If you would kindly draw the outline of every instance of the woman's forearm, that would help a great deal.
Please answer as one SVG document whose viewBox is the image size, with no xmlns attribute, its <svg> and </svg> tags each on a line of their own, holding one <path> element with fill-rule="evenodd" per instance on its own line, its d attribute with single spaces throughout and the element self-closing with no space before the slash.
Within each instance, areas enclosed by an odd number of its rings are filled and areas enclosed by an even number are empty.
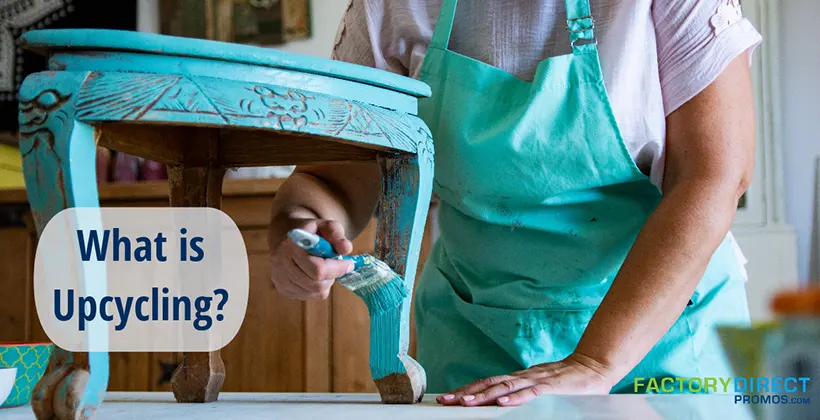
<svg viewBox="0 0 820 420">
<path fill-rule="evenodd" d="M 735 214 L 738 188 L 707 181 L 680 186 L 668 192 L 646 223 L 605 298 L 589 324 L 575 352 L 601 363 L 609 371 L 616 381 L 627 374 L 667 332 L 683 311 L 705 271 L 712 255 L 728 232 Z"/>
<path fill-rule="evenodd" d="M 329 165 L 300 167 L 282 184 L 273 201 L 270 238 L 272 242 L 278 242 L 285 238 L 286 232 L 297 224 L 299 220 L 310 219 L 335 220 L 343 225 L 347 238 L 353 239 L 366 227 L 371 218 L 379 198 L 380 188 L 380 174 L 376 163 Z"/>
<path fill-rule="evenodd" d="M 669 115 L 667 119 L 666 170 L 664 177 L 664 195 L 659 205 L 644 225 L 604 300 L 591 321 L 577 348 L 578 353 L 602 364 L 619 380 L 638 364 L 676 321 L 686 306 L 718 246 L 728 233 L 735 215 L 738 200 L 748 186 L 753 172 L 755 141 L 754 101 L 747 55 L 743 54 L 735 59 L 714 82 L 694 98 Z"/>
</svg>

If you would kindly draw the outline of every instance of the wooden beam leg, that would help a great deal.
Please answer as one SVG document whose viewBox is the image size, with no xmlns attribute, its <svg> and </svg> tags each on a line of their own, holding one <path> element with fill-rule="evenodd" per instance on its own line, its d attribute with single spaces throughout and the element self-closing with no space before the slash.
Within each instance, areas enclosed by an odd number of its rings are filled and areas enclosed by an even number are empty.
<svg viewBox="0 0 820 420">
<path fill-rule="evenodd" d="M 74 207 L 99 207 L 96 181 L 96 129 L 75 120 L 75 96 L 90 73 L 82 72 L 44 72 L 29 76 L 20 88 L 20 147 L 28 196 L 39 236 L 51 218 L 64 209 Z M 108 353 L 74 353 L 55 347 L 45 373 L 33 390 L 31 405 L 37 419 L 83 419 L 92 417 L 103 400 L 108 381 Z M 93 294 L 98 286 L 84 276 L 80 287 L 85 294 Z M 100 334 L 99 330 L 89 329 L 89 340 L 106 339 L 92 335 Z"/>
<path fill-rule="evenodd" d="M 404 277 L 408 290 L 412 290 L 430 201 L 432 182 L 432 157 L 403 155 L 399 156 L 392 155 L 379 158 L 383 182 L 382 197 L 379 207 L 379 225 L 375 255 Z M 412 296 L 408 296 L 398 308 L 380 315 L 371 315 L 371 334 L 370 365 L 372 375 L 384 403 L 410 404 L 420 402 L 426 389 L 426 374 L 422 366 L 408 355 L 410 335 L 410 313 Z"/>
<path fill-rule="evenodd" d="M 171 381 L 171 388 L 177 402 L 199 403 L 216 401 L 225 378 L 225 367 L 219 351 L 205 353 L 184 353 L 182 363 L 173 374 Z M 221 208 L 222 185 L 225 172 L 224 168 L 214 166 L 202 167 L 170 166 L 168 170 L 171 205 L 175 207 L 204 207 Z M 207 138 L 203 139 L 202 143 L 215 152 L 218 139 L 215 133 L 208 132 Z"/>
</svg>

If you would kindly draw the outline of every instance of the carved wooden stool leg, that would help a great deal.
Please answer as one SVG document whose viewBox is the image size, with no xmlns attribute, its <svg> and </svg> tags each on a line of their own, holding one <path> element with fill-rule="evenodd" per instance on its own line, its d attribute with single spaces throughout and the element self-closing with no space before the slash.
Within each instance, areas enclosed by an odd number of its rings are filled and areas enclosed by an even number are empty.
<svg viewBox="0 0 820 420">
<path fill-rule="evenodd" d="M 224 382 L 225 372 L 225 367 L 219 351 L 207 353 L 184 353 L 182 363 L 173 374 L 171 385 L 175 398 L 178 402 L 193 403 L 212 402 L 217 400 L 221 388 Z"/>
<path fill-rule="evenodd" d="M 97 207 L 99 203 L 96 185 L 95 163 L 96 157 L 95 128 L 75 121 L 75 99 L 90 74 L 85 72 L 44 72 L 29 76 L 20 88 L 20 147 L 28 196 L 39 235 L 52 217 L 64 209 L 72 207 Z M 104 397 L 108 380 L 108 353 L 73 353 L 55 347 L 46 372 L 36 386 L 32 398 L 32 409 L 38 419 L 83 419 L 93 416 Z M 81 286 L 88 293 L 92 288 L 86 283 Z"/>
<path fill-rule="evenodd" d="M 379 207 L 379 222 L 376 255 L 404 277 L 408 289 L 412 290 L 430 201 L 433 170 L 431 150 L 423 149 L 419 156 L 386 156 L 379 159 L 383 180 L 382 197 Z M 426 388 L 426 375 L 424 369 L 407 354 L 410 334 L 410 312 L 412 296 L 408 296 L 398 308 L 381 315 L 371 315 L 371 338 L 370 361 L 371 372 L 378 388 L 383 402 L 407 404 L 421 402 Z"/>
<path fill-rule="evenodd" d="M 184 353 L 182 364 L 177 368 L 172 377 L 171 388 L 177 401 L 187 403 L 216 401 L 225 378 L 225 367 L 220 355 L 220 351 L 205 353 Z M 216 166 L 202 167 L 173 166 L 168 168 L 171 204 L 174 207 L 209 207 L 221 209 L 222 186 L 225 170 Z M 208 131 L 208 136 L 202 140 L 201 147 L 208 147 L 214 162 L 216 159 L 216 148 L 218 140 L 215 132 Z"/>
</svg>

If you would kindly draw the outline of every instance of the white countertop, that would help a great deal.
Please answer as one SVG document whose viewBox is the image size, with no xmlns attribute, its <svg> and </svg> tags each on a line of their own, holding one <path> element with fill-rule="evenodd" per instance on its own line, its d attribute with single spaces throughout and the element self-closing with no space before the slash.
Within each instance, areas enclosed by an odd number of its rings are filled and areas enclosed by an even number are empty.
<svg viewBox="0 0 820 420">
<path fill-rule="evenodd" d="M 487 419 L 518 420 L 544 419 L 578 420 L 585 419 L 650 420 L 687 419 L 753 420 L 749 406 L 735 405 L 732 395 L 662 395 L 544 396 L 524 406 L 512 408 L 490 407 L 467 408 L 461 407 L 442 407 L 435 403 L 435 395 L 426 396 L 423 403 L 414 405 L 385 405 L 380 403 L 377 394 L 307 394 L 221 393 L 218 402 L 207 404 L 180 404 L 175 402 L 171 393 L 109 393 L 95 419 L 174 419 L 223 420 L 237 418 L 245 420 L 258 418 L 293 419 L 350 419 L 355 420 L 386 419 L 390 420 Z M 34 419 L 30 406 L 0 410 L 0 420 L 24 420 Z"/>
</svg>

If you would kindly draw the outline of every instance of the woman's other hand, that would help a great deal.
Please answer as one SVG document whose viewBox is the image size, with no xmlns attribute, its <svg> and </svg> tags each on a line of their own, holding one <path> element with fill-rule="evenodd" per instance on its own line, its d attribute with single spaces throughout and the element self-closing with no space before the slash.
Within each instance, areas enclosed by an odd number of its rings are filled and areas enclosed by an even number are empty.
<svg viewBox="0 0 820 420">
<path fill-rule="evenodd" d="M 444 405 L 481 406 L 486 405 L 517 406 L 523 404 L 541 395 L 550 394 L 608 394 L 614 385 L 605 366 L 583 355 L 574 354 L 561 361 L 537 365 L 528 369 L 505 375 L 493 377 L 477 381 L 444 395 L 437 397 L 437 402 Z"/>
</svg>

